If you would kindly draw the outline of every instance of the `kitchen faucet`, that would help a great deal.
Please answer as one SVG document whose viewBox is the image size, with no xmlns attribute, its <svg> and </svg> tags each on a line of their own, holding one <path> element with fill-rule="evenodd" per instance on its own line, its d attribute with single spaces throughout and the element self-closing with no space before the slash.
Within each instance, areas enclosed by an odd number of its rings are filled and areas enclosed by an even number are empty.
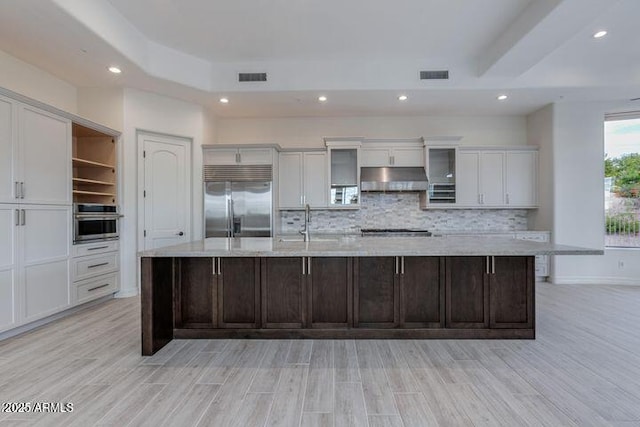
<svg viewBox="0 0 640 427">
<path fill-rule="evenodd" d="M 304 228 L 298 232 L 303 235 L 303 241 L 306 242 L 310 241 L 309 221 L 311 220 L 310 205 L 306 203 L 305 207 L 304 224 Z"/>
</svg>

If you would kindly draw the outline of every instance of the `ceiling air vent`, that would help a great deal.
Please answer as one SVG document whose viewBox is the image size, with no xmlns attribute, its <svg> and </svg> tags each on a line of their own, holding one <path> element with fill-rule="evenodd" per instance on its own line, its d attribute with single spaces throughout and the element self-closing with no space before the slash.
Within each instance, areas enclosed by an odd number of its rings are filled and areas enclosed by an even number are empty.
<svg viewBox="0 0 640 427">
<path fill-rule="evenodd" d="M 238 74 L 239 82 L 266 82 L 267 80 L 267 73 L 240 73 Z"/>
<path fill-rule="evenodd" d="M 449 71 L 447 70 L 436 70 L 432 71 L 420 71 L 420 79 L 423 80 L 445 80 L 449 79 Z"/>
</svg>

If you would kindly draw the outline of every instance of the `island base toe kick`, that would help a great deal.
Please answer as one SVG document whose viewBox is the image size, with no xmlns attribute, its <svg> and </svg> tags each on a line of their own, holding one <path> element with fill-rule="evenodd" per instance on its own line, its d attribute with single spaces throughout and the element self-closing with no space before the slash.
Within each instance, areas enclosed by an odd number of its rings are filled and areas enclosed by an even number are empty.
<svg viewBox="0 0 640 427">
<path fill-rule="evenodd" d="M 361 339 L 535 339 L 535 273 L 533 256 L 377 256 L 367 257 L 142 257 L 142 355 L 152 355 L 174 338 Z"/>
</svg>

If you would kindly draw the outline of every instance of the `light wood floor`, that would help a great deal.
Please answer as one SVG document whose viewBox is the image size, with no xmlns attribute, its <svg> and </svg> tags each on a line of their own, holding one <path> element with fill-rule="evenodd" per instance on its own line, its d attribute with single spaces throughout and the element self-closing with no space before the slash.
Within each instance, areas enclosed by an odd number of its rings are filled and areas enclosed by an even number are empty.
<svg viewBox="0 0 640 427">
<path fill-rule="evenodd" d="M 135 426 L 228 426 L 406 426 L 457 425 L 640 426 L 640 287 L 557 286 L 538 284 L 537 299 L 538 340 L 455 341 L 451 340 L 326 341 L 292 340 L 176 340 L 151 358 L 140 357 L 139 299 L 113 300 L 32 332 L 0 343 L 0 402 L 73 402 L 73 413 L 19 414 L 0 413 L 0 426 L 90 426 L 94 425 Z"/>
</svg>

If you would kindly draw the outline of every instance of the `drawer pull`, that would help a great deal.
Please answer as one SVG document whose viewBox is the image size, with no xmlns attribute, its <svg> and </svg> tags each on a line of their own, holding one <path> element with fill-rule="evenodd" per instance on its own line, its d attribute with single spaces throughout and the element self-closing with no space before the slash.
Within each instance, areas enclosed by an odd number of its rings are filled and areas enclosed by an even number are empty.
<svg viewBox="0 0 640 427">
<path fill-rule="evenodd" d="M 98 246 L 100 247 L 96 247 L 88 248 L 87 251 L 90 251 L 104 249 L 106 249 L 110 246 Z"/>
<path fill-rule="evenodd" d="M 104 266 L 109 264 L 109 262 L 105 262 L 101 263 L 88 266 L 87 268 L 94 268 Z"/>
<path fill-rule="evenodd" d="M 110 286 L 110 284 L 108 283 L 106 284 L 105 284 L 91 288 L 88 289 L 88 292 L 90 292 L 103 288 Z"/>
</svg>

